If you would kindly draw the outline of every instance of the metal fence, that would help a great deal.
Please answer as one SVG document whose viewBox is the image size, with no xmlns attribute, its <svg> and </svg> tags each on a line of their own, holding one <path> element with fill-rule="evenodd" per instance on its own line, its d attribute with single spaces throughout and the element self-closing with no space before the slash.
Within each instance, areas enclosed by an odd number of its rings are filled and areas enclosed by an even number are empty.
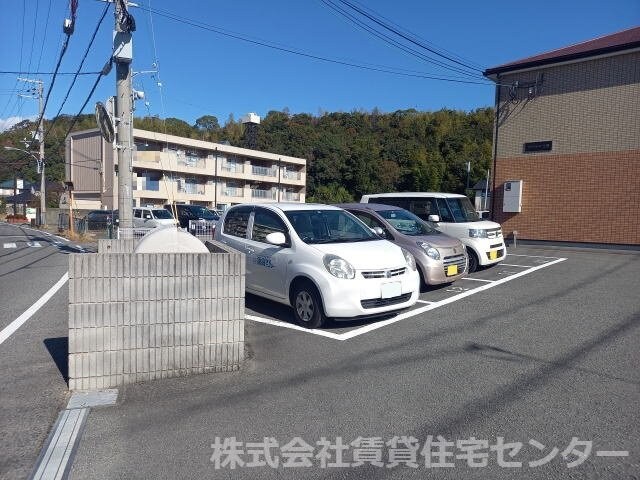
<svg viewBox="0 0 640 480">
<path fill-rule="evenodd" d="M 216 226 L 216 222 L 189 220 L 188 232 L 200 239 L 203 243 L 208 240 L 213 240 Z M 124 228 L 118 227 L 116 230 L 116 239 L 129 239 L 140 240 L 149 233 L 156 230 L 153 228 Z M 173 227 L 164 227 L 168 229 Z"/>
<path fill-rule="evenodd" d="M 117 227 L 116 238 L 119 239 L 134 239 L 139 240 L 149 233 L 155 229 L 151 228 L 125 228 Z"/>
</svg>

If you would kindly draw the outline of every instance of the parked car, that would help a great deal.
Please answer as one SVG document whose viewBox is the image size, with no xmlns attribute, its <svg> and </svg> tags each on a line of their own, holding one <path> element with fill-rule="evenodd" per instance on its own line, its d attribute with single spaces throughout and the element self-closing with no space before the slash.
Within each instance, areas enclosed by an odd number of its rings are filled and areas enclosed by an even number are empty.
<svg viewBox="0 0 640 480">
<path fill-rule="evenodd" d="M 107 229 L 110 225 L 117 226 L 118 222 L 118 210 L 95 210 L 89 212 L 84 218 L 88 230 L 100 230 Z"/>
<path fill-rule="evenodd" d="M 133 224 L 134 228 L 152 228 L 175 225 L 176 221 L 169 211 L 162 208 L 146 207 L 137 207 L 133 209 Z"/>
<path fill-rule="evenodd" d="M 433 222 L 435 227 L 442 232 L 457 238 L 466 246 L 469 259 L 468 272 L 474 272 L 480 266 L 486 266 L 495 264 L 505 259 L 507 253 L 500 224 L 494 222 L 481 219 L 466 196 L 457 194 L 430 192 L 406 192 L 363 195 L 360 203 L 378 203 L 396 206 L 410 211 L 425 221 Z"/>
<path fill-rule="evenodd" d="M 216 239 L 246 254 L 246 291 L 291 306 L 296 320 L 301 325 L 311 328 L 321 327 L 328 317 L 339 319 L 386 314 L 410 307 L 417 301 L 419 292 L 419 276 L 413 255 L 406 250 L 379 237 L 348 212 L 333 206 L 313 204 L 274 203 L 270 204 L 246 204 L 230 207 L 223 216 L 215 235 Z"/>
<path fill-rule="evenodd" d="M 168 204 L 163 207 L 170 212 L 176 212 L 180 226 L 195 235 L 209 235 L 210 233 L 212 237 L 216 222 L 221 218 L 218 214 L 202 206 L 193 204 L 178 204 L 172 205 Z"/>
<path fill-rule="evenodd" d="M 434 285 L 452 282 L 466 275 L 468 266 L 468 258 L 465 247 L 460 240 L 440 232 L 409 211 L 394 206 L 379 204 L 351 203 L 335 205 L 346 210 L 354 215 L 380 236 L 406 249 L 415 257 L 422 282 L 428 285 Z"/>
</svg>

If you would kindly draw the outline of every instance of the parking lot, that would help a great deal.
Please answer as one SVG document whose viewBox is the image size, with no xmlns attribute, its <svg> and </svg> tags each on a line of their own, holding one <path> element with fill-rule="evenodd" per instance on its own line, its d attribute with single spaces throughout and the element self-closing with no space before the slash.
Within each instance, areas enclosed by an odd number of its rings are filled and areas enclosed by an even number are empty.
<svg viewBox="0 0 640 480">
<path fill-rule="evenodd" d="M 333 322 L 327 327 L 320 329 L 307 329 L 294 324 L 291 309 L 249 294 L 246 300 L 246 319 L 279 327 L 293 329 L 342 341 L 350 339 L 425 313 L 461 300 L 469 296 L 479 294 L 493 288 L 500 288 L 508 282 L 528 275 L 541 269 L 551 267 L 565 261 L 565 257 L 521 254 L 508 254 L 506 260 L 497 265 L 479 270 L 451 284 L 423 288 L 417 303 L 408 310 L 397 315 L 379 319 L 366 319 L 362 320 Z"/>
<path fill-rule="evenodd" d="M 71 472 L 73 479 L 150 478 L 423 478 L 434 473 L 439 478 L 636 478 L 640 471 L 640 376 L 639 372 L 640 300 L 637 294 L 640 275 L 640 256 L 635 252 L 519 247 L 500 265 L 485 269 L 451 285 L 427 290 L 413 309 L 393 318 L 336 325 L 315 332 L 292 325 L 290 309 L 253 297 L 247 298 L 246 361 L 240 372 L 193 376 L 122 387 L 116 407 L 96 409 L 90 413 Z M 487 464 L 471 468 L 459 449 L 473 441 L 484 446 Z M 403 438 L 418 445 L 415 464 L 389 462 L 400 451 L 393 442 Z M 322 464 L 322 444 L 345 442 L 344 459 L 338 466 Z M 378 445 L 366 451 L 379 456 L 383 465 L 356 461 L 366 453 L 358 446 L 365 440 Z M 271 444 L 272 463 L 254 462 L 250 449 L 264 451 L 264 442 Z M 447 443 L 449 452 L 440 458 L 425 446 L 440 438 Z M 287 464 L 291 455 L 307 455 L 308 464 Z M 236 457 L 220 454 L 220 445 L 235 445 Z M 500 452 L 499 442 L 510 445 L 510 450 Z"/>
</svg>

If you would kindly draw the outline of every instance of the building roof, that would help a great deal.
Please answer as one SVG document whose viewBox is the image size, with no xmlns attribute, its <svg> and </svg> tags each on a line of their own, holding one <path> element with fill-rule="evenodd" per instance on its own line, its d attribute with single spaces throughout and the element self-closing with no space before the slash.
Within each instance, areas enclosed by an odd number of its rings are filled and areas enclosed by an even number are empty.
<svg viewBox="0 0 640 480">
<path fill-rule="evenodd" d="M 565 47 L 538 54 L 498 66 L 487 69 L 484 73 L 485 76 L 489 76 L 510 71 L 535 67 L 610 53 L 627 50 L 640 47 L 640 27 L 636 27 L 596 38 Z"/>
</svg>

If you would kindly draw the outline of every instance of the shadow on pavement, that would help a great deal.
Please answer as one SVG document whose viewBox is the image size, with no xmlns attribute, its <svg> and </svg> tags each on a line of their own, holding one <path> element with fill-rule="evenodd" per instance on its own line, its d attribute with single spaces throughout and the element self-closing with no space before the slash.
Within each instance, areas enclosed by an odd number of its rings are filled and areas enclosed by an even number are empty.
<svg viewBox="0 0 640 480">
<path fill-rule="evenodd" d="M 55 338 L 49 338 L 44 340 L 43 342 L 57 367 L 64 381 L 68 384 L 68 337 L 59 337 Z"/>
</svg>

